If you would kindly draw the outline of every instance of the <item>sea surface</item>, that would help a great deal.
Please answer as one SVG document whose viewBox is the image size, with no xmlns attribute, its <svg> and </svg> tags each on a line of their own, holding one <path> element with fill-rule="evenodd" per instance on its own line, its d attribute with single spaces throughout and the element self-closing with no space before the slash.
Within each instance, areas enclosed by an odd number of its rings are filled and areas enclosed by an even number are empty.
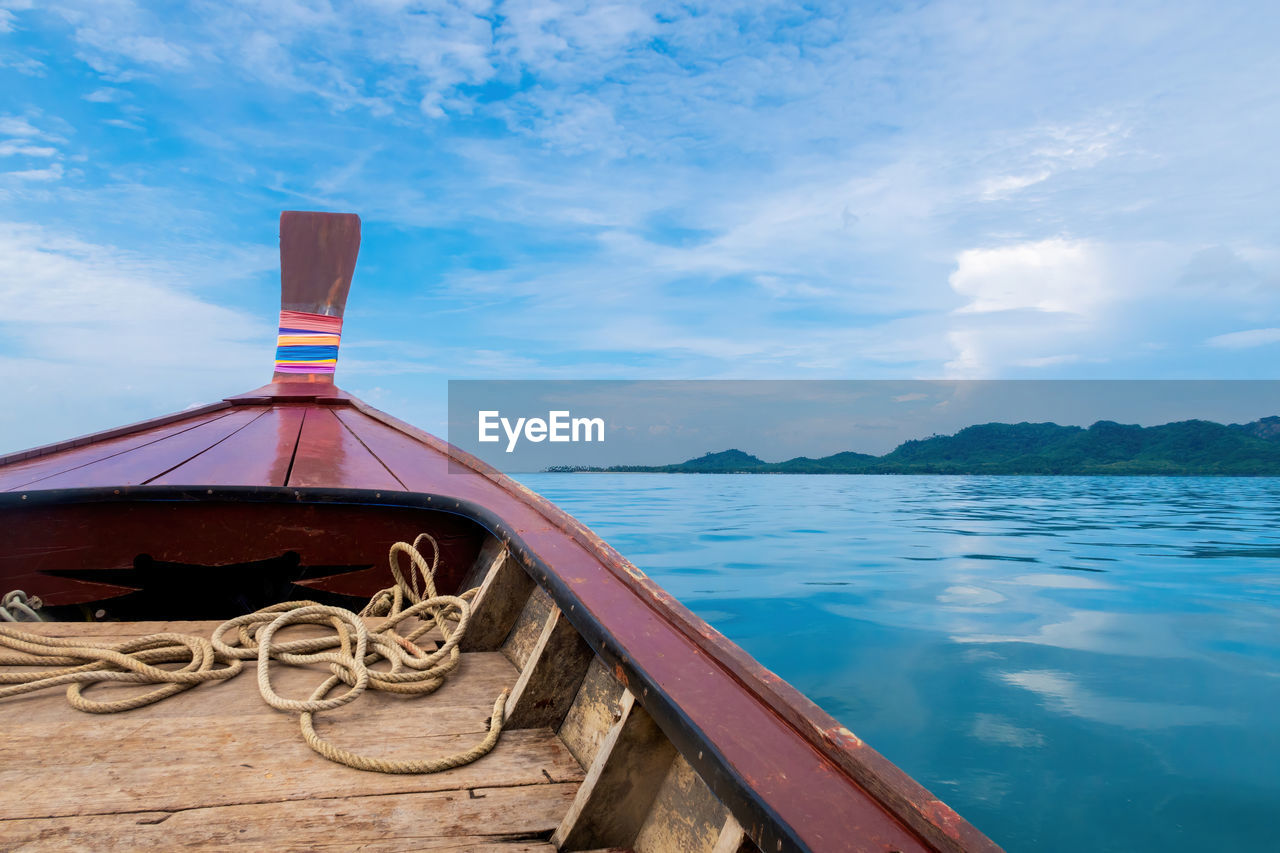
<svg viewBox="0 0 1280 853">
<path fill-rule="evenodd" d="M 596 474 L 533 474 L 519 479 L 578 517 L 702 617 L 790 682 L 1010 851 L 1276 851 L 1280 813 L 1280 479 Z"/>
</svg>

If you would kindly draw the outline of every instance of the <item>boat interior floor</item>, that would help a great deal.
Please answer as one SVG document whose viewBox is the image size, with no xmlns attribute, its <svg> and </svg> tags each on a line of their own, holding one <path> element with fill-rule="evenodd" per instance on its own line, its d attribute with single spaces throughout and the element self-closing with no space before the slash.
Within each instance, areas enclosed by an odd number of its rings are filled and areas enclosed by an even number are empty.
<svg viewBox="0 0 1280 853">
<path fill-rule="evenodd" d="M 120 714 L 92 715 L 72 710 L 59 688 L 6 700 L 0 785 L 7 792 L 0 804 L 0 836 L 6 849 L 171 849 L 190 846 L 266 850 L 343 848 L 368 850 L 455 849 L 552 850 L 548 839 L 566 814 L 585 773 L 556 733 L 548 728 L 505 731 L 496 750 L 473 764 L 434 774 L 388 774 L 359 771 L 322 759 L 302 741 L 296 714 L 274 711 L 260 698 L 253 672 L 226 681 L 204 684 L 160 703 Z M 370 690 L 353 703 L 316 716 L 317 731 L 333 743 L 364 755 L 393 759 L 428 758 L 462 750 L 483 738 L 495 698 L 519 676 L 504 653 L 468 652 L 455 677 L 429 697 L 406 698 Z M 86 640 L 119 640 L 160 630 L 209 635 L 217 622 L 170 623 L 47 623 L 22 629 Z M 277 666 L 272 669 L 272 684 L 281 695 L 305 698 L 328 673 L 323 669 Z M 141 691 L 137 686 L 96 686 L 89 695 L 105 700 Z"/>
<path fill-rule="evenodd" d="M 1 704 L 0 835 L 4 849 L 172 849 L 187 846 L 250 850 L 617 850 L 734 853 L 758 848 L 609 668 L 568 625 L 550 598 L 495 541 L 483 550 L 472 579 L 483 582 L 461 664 L 438 691 L 410 698 L 370 690 L 350 704 L 315 716 L 316 731 L 331 743 L 363 755 L 396 759 L 432 758 L 464 750 L 483 739 L 496 697 L 511 687 L 503 732 L 495 749 L 472 764 L 437 773 L 407 776 L 360 771 L 327 761 L 303 743 L 296 714 L 273 710 L 261 699 L 253 672 L 226 681 L 206 683 L 153 705 L 117 714 L 85 714 L 70 708 L 60 688 L 9 698 Z M 114 642 L 161 631 L 209 636 L 220 620 L 169 622 L 49 622 L 19 627 L 48 636 Z M 329 674 L 325 668 L 276 666 L 271 684 L 281 696 L 304 698 Z M 146 690 L 137 686 L 97 685 L 87 695 L 105 701 Z M 279 639 L 300 638 L 321 628 L 297 624 L 280 633 Z"/>
</svg>

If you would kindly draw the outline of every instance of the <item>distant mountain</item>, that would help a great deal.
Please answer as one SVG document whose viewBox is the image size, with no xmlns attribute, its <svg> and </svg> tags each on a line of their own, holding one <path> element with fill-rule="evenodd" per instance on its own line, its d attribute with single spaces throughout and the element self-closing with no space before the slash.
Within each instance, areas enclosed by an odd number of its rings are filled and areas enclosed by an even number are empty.
<svg viewBox="0 0 1280 853">
<path fill-rule="evenodd" d="M 749 473 L 756 472 L 769 465 L 759 458 L 736 449 L 732 449 L 716 453 L 708 453 L 701 457 L 674 465 L 662 466 L 661 470 L 679 473 Z M 656 470 L 645 466 L 617 466 L 607 470 L 616 471 L 633 471 L 642 472 Z"/>
<path fill-rule="evenodd" d="M 1280 476 L 1280 417 L 1272 416 L 1247 424 L 1224 425 L 1197 419 L 1146 428 L 1101 420 L 1086 429 L 1049 423 L 991 423 L 966 427 L 954 435 L 907 441 L 881 457 L 847 451 L 816 459 L 801 457 L 773 464 L 736 449 L 713 453 L 681 463 L 662 466 L 617 466 L 610 468 L 553 468 L 547 470 L 688 473 L 1002 474 L 1093 475 L 1197 475 Z"/>
<path fill-rule="evenodd" d="M 860 471 L 878 462 L 881 457 L 849 451 L 845 451 L 830 456 L 817 459 L 806 457 L 798 457 L 775 465 L 767 466 L 769 470 L 784 473 L 846 473 L 853 470 Z"/>
<path fill-rule="evenodd" d="M 1146 428 L 1107 421 L 1097 422 L 1086 430 L 1049 423 L 988 424 L 966 428 L 955 435 L 906 442 L 871 466 L 885 473 L 1142 474 L 1191 474 L 1280 475 L 1280 443 L 1257 437 L 1248 431 L 1197 419 Z"/>
<path fill-rule="evenodd" d="M 1269 416 L 1248 424 L 1232 424 L 1231 428 L 1262 439 L 1272 441 L 1280 441 L 1280 416 Z"/>
</svg>

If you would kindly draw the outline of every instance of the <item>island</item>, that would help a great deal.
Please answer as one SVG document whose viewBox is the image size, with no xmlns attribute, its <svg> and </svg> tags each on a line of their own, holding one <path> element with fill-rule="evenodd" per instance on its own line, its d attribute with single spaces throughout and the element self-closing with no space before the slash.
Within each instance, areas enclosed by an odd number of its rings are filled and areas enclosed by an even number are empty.
<svg viewBox="0 0 1280 853">
<path fill-rule="evenodd" d="M 655 466 L 622 465 L 606 467 L 552 466 L 546 472 L 821 474 L 1072 475 L 1211 476 L 1280 476 L 1280 416 L 1271 416 L 1245 424 L 1223 424 L 1202 420 L 1191 420 L 1146 427 L 1100 420 L 1087 428 L 1046 423 L 989 423 L 967 427 L 952 435 L 937 435 L 905 442 L 883 456 L 847 451 L 819 458 L 800 457 L 772 463 L 737 449 L 712 452 L 684 462 Z"/>
</svg>

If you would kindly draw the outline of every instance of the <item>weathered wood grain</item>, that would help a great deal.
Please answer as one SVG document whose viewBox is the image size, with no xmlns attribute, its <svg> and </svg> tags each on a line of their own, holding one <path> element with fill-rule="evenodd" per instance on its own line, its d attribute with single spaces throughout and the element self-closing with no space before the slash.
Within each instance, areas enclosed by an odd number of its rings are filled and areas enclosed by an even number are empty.
<svg viewBox="0 0 1280 853">
<path fill-rule="evenodd" d="M 502 541 L 489 535 L 482 543 L 481 549 L 472 566 L 464 576 L 459 591 L 463 591 L 482 586 L 484 582 L 497 567 L 500 559 L 505 559 L 506 546 Z"/>
<path fill-rule="evenodd" d="M 621 715 L 621 701 L 625 689 L 601 658 L 595 657 L 590 663 L 585 677 L 559 731 L 561 738 L 569 750 L 584 769 L 590 767 L 601 745 Z"/>
<path fill-rule="evenodd" d="M 419 697 L 401 697 L 372 690 L 352 704 L 318 716 L 318 725 L 345 729 L 349 723 L 358 731 L 389 725 L 399 728 L 411 728 L 421 734 L 476 732 L 486 729 L 493 703 L 502 690 L 515 684 L 519 674 L 501 652 L 467 653 L 455 674 L 437 692 Z M 38 727 L 104 737 L 123 728 L 135 727 L 143 720 L 164 718 L 187 720 L 256 716 L 272 712 L 257 693 L 255 663 L 249 662 L 242 673 L 231 681 L 206 683 L 159 703 L 118 715 L 88 715 L 72 709 L 64 700 L 65 690 L 58 688 L 0 700 L 0 744 L 6 743 L 6 733 L 19 731 L 36 719 Z M 272 668 L 272 684 L 281 695 L 304 699 L 329 675 L 325 669 L 279 666 Z M 89 688 L 86 695 L 99 700 L 125 698 L 149 688 L 130 685 L 105 685 Z"/>
<path fill-rule="evenodd" d="M 712 853 L 720 838 L 728 812 L 703 781 L 682 756 L 677 755 L 660 786 L 651 808 L 635 839 L 634 847 L 637 853 L 660 853 L 677 849 L 683 853 Z"/>
<path fill-rule="evenodd" d="M 398 775 L 361 772 L 328 761 L 313 753 L 300 738 L 296 715 L 271 710 L 259 697 L 252 662 L 240 676 L 225 683 L 204 685 L 147 708 L 113 715 L 83 715 L 67 706 L 61 689 L 0 701 L 0 749 L 7 757 L 0 772 L 0 848 L 33 850 L 77 848 L 162 849 L 190 846 L 242 850 L 362 849 L 373 850 L 552 850 L 545 840 L 560 822 L 585 773 L 554 732 L 548 729 L 505 730 L 495 750 L 472 764 L 436 774 Z M 438 692 L 413 699 L 370 691 L 351 704 L 317 717 L 316 728 L 331 742 L 367 755 L 404 758 L 447 754 L 472 745 L 483 735 L 495 697 L 519 677 L 508 658 L 497 651 L 466 654 L 457 672 Z M 116 640 L 161 629 L 207 635 L 214 623 L 68 623 L 36 627 L 41 634 Z M 276 667 L 272 682 L 281 694 L 306 696 L 325 675 L 324 668 Z M 98 698 L 136 686 L 91 689 Z"/>
<path fill-rule="evenodd" d="M 759 853 L 759 849 L 749 837 L 743 828 L 730 813 L 721 828 L 719 836 L 711 853 Z"/>
<path fill-rule="evenodd" d="M 534 588 L 534 581 L 509 553 L 503 552 L 503 556 L 486 576 L 473 603 L 473 613 L 470 626 L 461 646 L 463 651 L 489 651 L 497 649 L 502 645 Z"/>
<path fill-rule="evenodd" d="M 512 729 L 546 727 L 558 730 L 575 698 L 595 653 L 557 607 L 553 607 L 514 688 L 506 704 L 507 727 Z"/>
<path fill-rule="evenodd" d="M 164 632 L 193 634 L 208 637 L 217 626 L 222 625 L 222 620 L 187 621 L 83 622 L 48 622 L 15 624 L 11 626 L 24 632 L 53 637 L 66 637 L 105 642 Z"/>
<path fill-rule="evenodd" d="M 611 730 L 599 750 L 564 820 L 552 836 L 552 843 L 563 851 L 579 851 L 611 846 L 628 847 L 632 845 L 652 806 L 661 784 L 676 755 L 675 747 L 629 691 L 623 694 L 621 719 Z"/>
<path fill-rule="evenodd" d="M 502 646 L 502 651 L 518 669 L 523 669 L 533 651 L 547 619 L 555 606 L 546 590 L 539 586 L 534 588 Z"/>
<path fill-rule="evenodd" d="M 217 807 L 0 821 L 0 846 L 8 850 L 96 849 L 169 850 L 189 847 L 259 850 L 339 848 L 383 851 L 436 850 L 551 850 L 543 839 L 554 829 L 571 801 L 577 784 L 565 783 L 502 788 L 319 799 L 290 803 L 286 809 L 272 802 Z"/>
<path fill-rule="evenodd" d="M 268 740 L 245 724 L 189 729 L 184 738 L 167 741 L 153 740 L 148 747 L 133 753 L 133 761 L 101 762 L 92 742 L 50 744 L 46 754 L 74 748 L 78 761 L 66 756 L 39 772 L 30 767 L 0 770 L 0 789 L 6 792 L 0 804 L 0 818 L 49 817 L 133 811 L 170 811 L 189 808 L 271 802 L 281 803 L 318 798 L 571 782 L 581 777 L 581 770 L 553 734 L 542 730 L 522 730 L 505 734 L 493 752 L 472 764 L 437 774 L 399 775 L 361 772 L 329 762 L 309 750 L 290 730 L 297 724 L 281 718 L 278 735 Z M 476 734 L 417 737 L 397 735 L 394 743 L 354 743 L 334 735 L 339 745 L 385 756 L 417 757 L 444 754 L 475 743 Z"/>
</svg>

